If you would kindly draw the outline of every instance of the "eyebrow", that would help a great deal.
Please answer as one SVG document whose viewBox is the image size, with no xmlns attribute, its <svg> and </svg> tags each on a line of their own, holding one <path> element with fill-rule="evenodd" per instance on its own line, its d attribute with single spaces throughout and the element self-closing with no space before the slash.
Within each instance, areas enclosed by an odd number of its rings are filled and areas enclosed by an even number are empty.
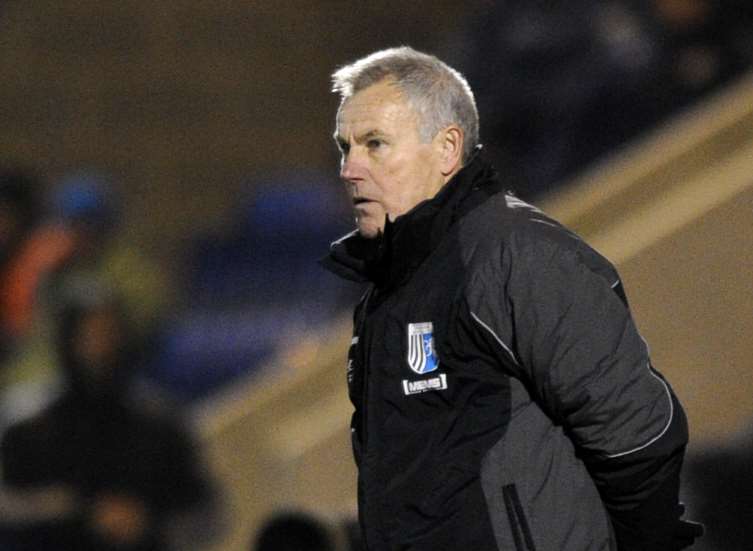
<svg viewBox="0 0 753 551">
<path fill-rule="evenodd" d="M 361 143 L 367 141 L 372 138 L 377 137 L 382 137 L 386 134 L 384 132 L 376 129 L 372 129 L 356 137 L 356 143 Z M 347 141 L 336 131 L 333 135 L 334 140 L 339 144 L 347 144 Z"/>
</svg>

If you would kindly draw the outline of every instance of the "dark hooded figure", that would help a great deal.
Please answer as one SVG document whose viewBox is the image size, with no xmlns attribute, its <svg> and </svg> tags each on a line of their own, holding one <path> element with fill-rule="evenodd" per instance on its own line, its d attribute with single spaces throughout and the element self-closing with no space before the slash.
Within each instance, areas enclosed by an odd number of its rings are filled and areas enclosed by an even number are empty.
<svg viewBox="0 0 753 551">
<path fill-rule="evenodd" d="M 16 538 L 23 549 L 143 551 L 166 549 L 165 528 L 173 515 L 199 504 L 206 495 L 206 484 L 187 433 L 178 424 L 136 406 L 128 391 L 135 360 L 131 349 L 126 319 L 115 301 L 106 296 L 92 298 L 90 293 L 88 298 L 70 302 L 60 311 L 58 336 L 59 358 L 66 384 L 66 390 L 51 406 L 35 417 L 9 428 L 1 444 L 3 483 L 7 489 L 32 492 L 54 487 L 68 507 L 59 507 L 58 515 L 35 521 L 33 513 L 16 527 Z"/>
</svg>

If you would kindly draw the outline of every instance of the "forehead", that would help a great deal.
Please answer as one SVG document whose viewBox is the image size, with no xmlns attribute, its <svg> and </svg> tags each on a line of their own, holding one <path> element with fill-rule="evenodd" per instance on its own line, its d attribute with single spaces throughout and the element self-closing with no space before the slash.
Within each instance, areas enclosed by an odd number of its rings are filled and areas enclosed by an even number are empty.
<svg viewBox="0 0 753 551">
<path fill-rule="evenodd" d="M 358 92 L 344 101 L 337 113 L 337 129 L 340 134 L 358 133 L 363 131 L 380 130 L 385 131 L 396 130 L 405 126 L 412 127 L 418 118 L 414 110 L 404 98 L 399 89 L 389 81 L 381 81 Z"/>
</svg>

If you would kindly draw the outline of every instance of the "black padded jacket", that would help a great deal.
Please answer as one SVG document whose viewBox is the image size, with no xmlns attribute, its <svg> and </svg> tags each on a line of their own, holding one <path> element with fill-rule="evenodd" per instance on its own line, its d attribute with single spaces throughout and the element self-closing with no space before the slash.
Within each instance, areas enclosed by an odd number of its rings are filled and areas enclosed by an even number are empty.
<svg viewBox="0 0 753 551">
<path fill-rule="evenodd" d="M 368 551 L 514 550 L 518 551 L 653 550 L 681 549 L 674 539 L 680 511 L 678 500 L 680 467 L 688 436 L 686 417 L 667 381 L 651 366 L 647 348 L 633 322 L 619 276 L 609 262 L 572 233 L 534 207 L 505 192 L 492 167 L 478 153 L 435 197 L 386 225 L 381 238 L 366 240 L 355 231 L 333 244 L 324 266 L 344 277 L 370 283 L 356 310 L 346 376 L 353 405 L 352 440 L 359 473 L 359 515 Z"/>
</svg>

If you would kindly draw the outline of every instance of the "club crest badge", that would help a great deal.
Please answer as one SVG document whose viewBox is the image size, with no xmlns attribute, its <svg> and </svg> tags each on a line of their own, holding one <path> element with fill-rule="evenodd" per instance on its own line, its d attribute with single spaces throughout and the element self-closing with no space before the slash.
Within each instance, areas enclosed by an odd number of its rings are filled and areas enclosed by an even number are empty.
<svg viewBox="0 0 753 551">
<path fill-rule="evenodd" d="M 424 322 L 422 323 L 410 323 L 408 326 L 408 353 L 407 360 L 410 368 L 417 374 L 425 374 L 435 371 L 439 365 L 439 359 L 436 353 L 433 336 L 433 326 L 432 322 Z"/>
</svg>

